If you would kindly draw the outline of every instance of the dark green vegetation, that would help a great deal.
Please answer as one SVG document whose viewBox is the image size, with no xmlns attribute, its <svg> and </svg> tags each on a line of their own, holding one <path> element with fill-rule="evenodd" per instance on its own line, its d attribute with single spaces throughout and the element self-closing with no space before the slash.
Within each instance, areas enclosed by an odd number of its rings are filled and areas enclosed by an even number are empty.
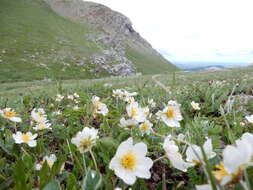
<svg viewBox="0 0 253 190">
<path fill-rule="evenodd" d="M 53 12 L 45 2 L 41 0 L 1 0 L 0 5 L 0 82 L 27 81 L 49 79 L 78 79 L 97 78 L 109 76 L 108 72 L 102 69 L 96 70 L 96 65 L 91 64 L 89 57 L 93 55 L 99 55 L 101 51 L 107 48 L 101 44 L 87 39 L 90 35 L 94 35 L 100 31 L 95 31 L 83 24 L 75 23 L 60 16 Z M 138 52 L 134 50 L 129 52 L 129 59 L 133 61 L 138 68 L 138 72 L 142 72 L 143 74 L 158 73 L 164 72 L 164 70 L 175 70 L 176 68 L 158 56 L 150 57 L 147 52 Z"/>
<path fill-rule="evenodd" d="M 85 171 L 83 158 L 74 145 L 68 146 L 68 142 L 75 134 L 86 126 L 98 128 L 100 138 L 93 149 L 102 179 L 100 189 L 112 189 L 117 186 L 126 187 L 107 167 L 119 144 L 130 136 L 134 138 L 135 142 L 144 141 L 148 147 L 148 156 L 154 160 L 165 154 L 162 145 L 164 138 L 152 134 L 142 136 L 137 127 L 131 131 L 120 128 L 118 124 L 121 117 L 126 116 L 125 103 L 121 101 L 116 101 L 112 96 L 112 90 L 123 87 L 131 92 L 135 91 L 140 94 L 135 98 L 142 106 L 146 106 L 148 98 L 153 98 L 158 105 L 150 110 L 153 114 L 162 109 L 167 102 L 172 99 L 180 103 L 184 119 L 181 123 L 181 128 L 168 128 L 164 123 L 159 122 L 154 115 L 150 120 L 154 125 L 153 130 L 163 136 L 169 134 L 176 135 L 180 133 L 187 134 L 187 141 L 202 146 L 206 136 L 212 139 L 215 152 L 219 155 L 210 161 L 213 170 L 215 164 L 219 163 L 224 145 L 232 144 L 245 132 L 253 132 L 253 126 L 245 121 L 245 116 L 253 114 L 253 99 L 245 101 L 245 96 L 252 96 L 253 69 L 234 69 L 216 72 L 191 72 L 187 73 L 181 72 L 175 74 L 159 75 L 154 77 L 164 84 L 171 93 L 168 93 L 154 83 L 153 76 L 148 76 L 125 78 L 53 82 L 24 82 L 4 84 L 0 84 L 1 94 L 0 107 L 10 107 L 15 108 L 24 121 L 17 125 L 18 130 L 25 132 L 31 131 L 30 120 L 30 111 L 34 108 L 44 108 L 52 125 L 52 131 L 46 130 L 39 132 L 38 143 L 37 147 L 31 148 L 24 144 L 20 145 L 14 144 L 11 134 L 15 131 L 12 123 L 0 117 L 1 134 L 0 147 L 0 189 L 29 189 L 38 187 L 46 189 L 85 189 L 87 180 L 91 174 Z M 202 167 L 193 167 L 184 173 L 172 167 L 167 158 L 156 162 L 151 170 L 153 177 L 149 180 L 139 179 L 131 189 L 137 190 L 142 189 L 161 189 L 165 182 L 167 189 L 180 189 L 195 190 L 195 185 L 208 183 Z M 101 96 L 103 102 L 107 104 L 109 111 L 109 116 L 93 118 L 91 114 L 91 99 L 93 95 Z M 35 163 L 43 157 L 52 153 L 56 154 L 58 159 L 51 170 L 45 163 L 41 171 L 35 171 Z M 76 92 L 81 96 L 78 111 L 72 109 L 75 103 L 65 98 L 61 103 L 55 102 L 55 93 L 66 95 Z M 84 157 L 88 167 L 94 170 L 94 165 L 88 152 Z M 193 111 L 190 105 L 191 101 L 200 102 L 201 111 Z M 241 190 L 242 186 L 238 184 L 225 187 L 224 190 L 236 189 Z M 247 173 L 252 188 L 252 168 L 248 168 Z M 90 183 L 98 184 L 100 177 L 96 172 L 97 177 Z M 63 114 L 56 116 L 52 113 L 57 110 L 61 110 Z M 66 163 L 64 171 L 60 172 L 62 162 Z M 105 87 L 104 84 L 112 84 L 112 87 Z M 240 123 L 245 122 L 245 127 Z M 165 172 L 165 178 L 162 177 Z"/>
</svg>

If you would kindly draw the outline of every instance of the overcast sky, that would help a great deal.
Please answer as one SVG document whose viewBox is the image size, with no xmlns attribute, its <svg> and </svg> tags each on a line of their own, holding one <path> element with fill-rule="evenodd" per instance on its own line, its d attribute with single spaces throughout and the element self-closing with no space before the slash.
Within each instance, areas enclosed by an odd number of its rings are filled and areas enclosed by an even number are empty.
<svg viewBox="0 0 253 190">
<path fill-rule="evenodd" d="M 248 64 L 253 62 L 253 0 L 90 0 L 106 5 L 111 8 L 126 15 L 132 22 L 135 29 L 161 53 L 172 62 L 216 62 L 239 63 Z"/>
</svg>

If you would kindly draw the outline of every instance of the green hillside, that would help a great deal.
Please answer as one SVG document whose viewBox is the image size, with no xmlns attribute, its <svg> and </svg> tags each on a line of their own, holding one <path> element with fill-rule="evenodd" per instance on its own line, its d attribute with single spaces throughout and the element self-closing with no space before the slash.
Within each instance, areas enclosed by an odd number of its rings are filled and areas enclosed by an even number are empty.
<svg viewBox="0 0 253 190">
<path fill-rule="evenodd" d="M 0 60 L 0 82 L 42 80 L 47 78 L 54 79 L 73 79 L 80 78 L 84 79 L 89 78 L 97 78 L 109 76 L 108 72 L 102 69 L 97 70 L 95 65 L 91 65 L 87 57 L 96 54 L 100 54 L 103 49 L 107 49 L 103 45 L 87 39 L 87 35 L 99 33 L 94 31 L 83 24 L 75 23 L 60 16 L 53 12 L 45 2 L 41 0 L 0 0 Z M 134 51 L 129 53 L 129 59 L 133 61 L 137 66 L 138 72 L 145 74 L 151 73 L 152 69 L 156 74 L 166 70 L 175 70 L 176 68 L 163 60 L 159 57 L 150 57 L 146 54 L 140 54 Z M 148 72 L 146 69 L 148 65 Z"/>
</svg>

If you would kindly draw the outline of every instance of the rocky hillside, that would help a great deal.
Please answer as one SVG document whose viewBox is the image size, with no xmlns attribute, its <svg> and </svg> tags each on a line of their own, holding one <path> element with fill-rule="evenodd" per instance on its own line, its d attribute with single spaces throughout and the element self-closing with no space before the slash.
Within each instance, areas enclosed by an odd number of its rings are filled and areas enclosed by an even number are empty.
<svg viewBox="0 0 253 190">
<path fill-rule="evenodd" d="M 40 80 L 45 79 L 59 78 L 63 79 L 80 78 L 97 78 L 110 75 L 119 76 L 130 76 L 140 74 L 151 74 L 177 70 L 177 68 L 164 59 L 159 53 L 155 51 L 149 43 L 144 39 L 133 29 L 131 21 L 123 15 L 103 5 L 79 0 L 0 0 L 0 8 L 0 81 Z"/>
</svg>

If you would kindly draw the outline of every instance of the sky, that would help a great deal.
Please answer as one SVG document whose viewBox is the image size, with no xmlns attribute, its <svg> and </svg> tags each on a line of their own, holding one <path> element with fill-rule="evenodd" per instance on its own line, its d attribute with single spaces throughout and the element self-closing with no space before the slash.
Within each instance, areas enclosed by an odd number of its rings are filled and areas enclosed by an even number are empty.
<svg viewBox="0 0 253 190">
<path fill-rule="evenodd" d="M 181 64 L 206 62 L 221 63 L 228 66 L 232 64 L 237 65 L 247 65 L 253 62 L 253 25 L 252 21 L 253 17 L 253 0 L 89 0 L 91 1 L 103 4 L 129 17 L 133 24 L 134 29 L 143 37 L 166 58 L 172 62 L 183 63 Z"/>
</svg>

